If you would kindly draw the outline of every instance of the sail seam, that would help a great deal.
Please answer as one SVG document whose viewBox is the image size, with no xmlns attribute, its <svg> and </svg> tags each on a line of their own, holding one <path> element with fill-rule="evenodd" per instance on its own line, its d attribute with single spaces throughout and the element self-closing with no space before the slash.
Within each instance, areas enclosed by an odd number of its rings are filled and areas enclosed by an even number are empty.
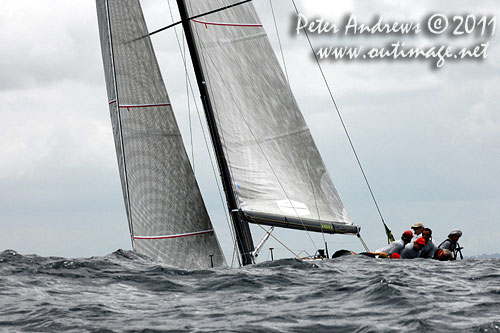
<svg viewBox="0 0 500 333">
<path fill-rule="evenodd" d="M 274 8 L 272 4 L 272 0 L 269 0 L 272 15 L 275 29 L 279 45 L 282 60 L 284 69 L 284 73 L 286 78 L 287 84 L 290 94 L 290 98 L 293 104 L 294 100 L 291 86 L 287 68 L 284 54 L 280 36 L 278 26 L 276 20 Z M 314 187 L 311 176 L 309 163 L 308 162 L 308 158 L 305 156 L 306 154 L 303 149 L 300 151 L 304 157 L 307 174 L 311 188 L 311 190 L 314 200 L 317 215 L 319 220 L 321 220 L 321 215 L 318 206 L 318 204 Z M 302 143 L 303 147 L 305 147 L 305 143 L 303 137 L 299 135 L 299 137 Z M 326 243 L 323 232 L 322 231 L 323 241 Z M 295 119 L 299 118 L 297 114 Z"/>
<path fill-rule="evenodd" d="M 149 236 L 134 236 L 134 239 L 150 240 L 161 239 L 179 238 L 180 237 L 193 236 L 214 233 L 214 229 L 208 229 L 210 230 L 206 230 L 195 232 L 186 233 L 169 235 Z"/>
<path fill-rule="evenodd" d="M 128 104 L 124 105 L 120 104 L 119 107 L 120 108 L 137 108 L 154 107 L 167 106 L 171 106 L 171 104 L 169 103 L 160 103 L 156 104 Z"/>
<path fill-rule="evenodd" d="M 254 139 L 257 146 L 261 152 L 276 180 L 287 200 L 291 200 L 289 196 L 278 175 L 274 169 L 265 152 L 262 146 L 258 141 L 256 136 L 252 130 L 251 127 L 243 114 L 238 102 L 235 99 L 233 95 L 228 96 L 231 98 L 237 110 L 240 114 L 243 121 L 246 125 L 248 129 L 248 131 Z M 311 242 L 316 249 L 318 248 L 316 244 L 309 233 L 305 225 L 303 223 L 302 225 Z M 232 168 L 230 163 L 228 163 L 228 168 L 231 175 L 231 179 L 233 179 L 232 174 Z M 227 146 L 224 135 L 221 135 L 221 141 L 223 141 L 223 144 Z M 295 214 L 299 220 L 302 221 L 301 217 L 299 215 L 294 207 Z M 228 91 L 229 91 L 228 85 L 226 81 L 222 80 L 222 82 L 225 86 Z M 208 59 L 215 68 L 216 66 L 212 59 L 209 56 Z M 208 84 L 208 89 L 212 92 L 211 84 Z M 206 67 L 206 57 L 202 57 Z M 239 202 L 240 200 L 238 196 L 235 196 L 235 199 Z M 222 78 L 221 74 L 218 72 L 215 74 Z M 214 100 L 214 108 L 218 109 Z M 227 160 L 229 161 L 229 156 L 226 156 Z M 206 77 L 209 78 L 208 72 Z M 217 118 L 219 113 L 216 113 Z M 208 79 L 207 82 L 211 82 Z"/>
<path fill-rule="evenodd" d="M 259 38 L 267 36 L 265 35 L 267 34 L 263 31 L 260 32 L 252 34 L 246 34 L 245 36 L 237 37 L 233 37 L 230 39 L 219 39 L 215 41 L 205 41 L 203 45 L 206 49 L 210 49 L 214 47 L 244 42 L 250 40 Z"/>
<path fill-rule="evenodd" d="M 193 19 L 192 20 L 192 21 L 197 23 L 204 24 L 207 29 L 208 27 L 208 25 L 223 26 L 229 26 L 248 27 L 262 27 L 262 24 L 242 23 L 232 23 L 218 22 L 204 21 Z"/>
</svg>

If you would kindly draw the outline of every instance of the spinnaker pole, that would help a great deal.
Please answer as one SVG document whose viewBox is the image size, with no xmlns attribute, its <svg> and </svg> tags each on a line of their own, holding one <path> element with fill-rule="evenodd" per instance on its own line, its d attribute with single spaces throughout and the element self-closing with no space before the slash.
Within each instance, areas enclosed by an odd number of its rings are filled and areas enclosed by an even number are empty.
<svg viewBox="0 0 500 333">
<path fill-rule="evenodd" d="M 248 223 L 244 220 L 239 212 L 233 188 L 228 165 L 224 152 L 218 130 L 210 97 L 196 44 L 190 22 L 190 18 L 184 0 L 177 0 L 181 20 L 192 62 L 206 117 L 215 153 L 221 176 L 223 187 L 225 192 L 228 209 L 230 213 L 236 236 L 237 242 L 243 265 L 253 264 L 253 258 L 252 253 L 254 250 L 254 246 L 253 241 Z"/>
</svg>

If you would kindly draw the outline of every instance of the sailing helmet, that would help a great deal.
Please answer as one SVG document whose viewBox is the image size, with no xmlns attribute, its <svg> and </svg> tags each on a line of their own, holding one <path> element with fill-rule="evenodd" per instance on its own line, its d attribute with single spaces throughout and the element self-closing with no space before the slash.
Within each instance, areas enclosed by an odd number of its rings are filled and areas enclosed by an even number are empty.
<svg viewBox="0 0 500 333">
<path fill-rule="evenodd" d="M 448 237 L 452 236 L 456 236 L 454 235 L 461 237 L 462 235 L 462 234 L 461 230 L 457 229 L 453 229 L 449 234 Z"/>
</svg>

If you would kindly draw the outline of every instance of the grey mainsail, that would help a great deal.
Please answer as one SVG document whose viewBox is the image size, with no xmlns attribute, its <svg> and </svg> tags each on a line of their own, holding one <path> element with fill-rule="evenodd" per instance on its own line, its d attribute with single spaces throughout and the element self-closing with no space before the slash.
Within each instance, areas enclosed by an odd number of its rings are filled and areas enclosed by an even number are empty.
<svg viewBox="0 0 500 333">
<path fill-rule="evenodd" d="M 102 52 L 111 118 L 125 203 L 134 250 L 174 266 L 191 269 L 204 268 L 225 265 L 225 260 L 212 226 L 185 150 L 149 37 L 141 38 L 148 34 L 139 0 L 96 0 Z"/>
<path fill-rule="evenodd" d="M 297 229 L 334 233 L 357 233 L 359 229 L 353 225 L 333 184 L 271 47 L 270 43 L 251 2 L 191 19 L 191 26 L 213 108 L 219 134 L 228 165 L 234 193 L 239 207 L 244 212 L 246 221 Z M 239 2 L 239 0 L 185 0 L 190 17 L 213 11 Z"/>
</svg>

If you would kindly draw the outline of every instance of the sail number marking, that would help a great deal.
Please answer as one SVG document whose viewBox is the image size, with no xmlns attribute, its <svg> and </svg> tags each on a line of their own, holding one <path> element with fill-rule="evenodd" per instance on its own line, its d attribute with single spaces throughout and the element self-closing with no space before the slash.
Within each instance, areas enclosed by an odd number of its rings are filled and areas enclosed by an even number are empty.
<svg viewBox="0 0 500 333">
<path fill-rule="evenodd" d="M 334 229 L 333 225 L 329 224 L 321 224 L 321 227 L 324 229 L 330 230 L 334 230 Z"/>
</svg>

